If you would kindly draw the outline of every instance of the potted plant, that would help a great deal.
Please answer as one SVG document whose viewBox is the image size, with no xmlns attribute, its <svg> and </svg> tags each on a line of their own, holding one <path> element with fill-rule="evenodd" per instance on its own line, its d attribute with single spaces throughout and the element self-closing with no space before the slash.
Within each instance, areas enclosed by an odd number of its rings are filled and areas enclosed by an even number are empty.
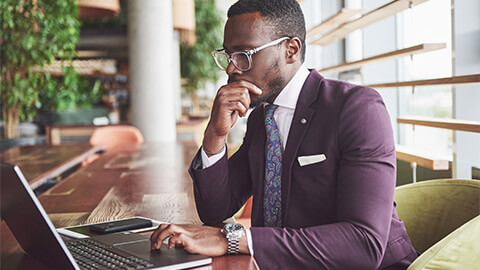
<svg viewBox="0 0 480 270">
<path fill-rule="evenodd" d="M 78 18 L 78 8 L 76 0 L 53 1 L 35 0 L 1 0 L 0 5 L 0 52 L 0 72 L 1 76 L 0 87 L 2 116 L 5 124 L 5 138 L 11 138 L 18 137 L 18 126 L 20 121 L 31 120 L 42 105 L 39 98 L 43 91 L 53 91 L 74 86 L 77 82 L 70 80 L 71 76 L 65 76 L 62 84 L 47 73 L 31 70 L 36 66 L 43 66 L 50 63 L 57 58 L 68 60 L 72 59 L 75 51 L 75 47 L 79 39 L 80 22 Z"/>
<path fill-rule="evenodd" d="M 102 92 L 100 80 L 91 81 L 82 77 L 76 72 L 72 66 L 64 66 L 62 69 L 62 77 L 55 80 L 50 80 L 50 83 L 43 88 L 39 95 L 38 101 L 39 105 L 38 108 L 39 114 L 36 121 L 42 125 L 49 125 L 54 123 L 71 124 L 87 124 L 92 123 L 92 118 L 99 116 L 106 116 L 108 112 L 105 108 L 92 108 L 102 99 Z"/>
<path fill-rule="evenodd" d="M 197 38 L 195 45 L 191 46 L 183 41 L 180 45 L 181 71 L 181 76 L 183 79 L 183 87 L 186 92 L 190 94 L 194 94 L 196 90 L 203 88 L 208 81 L 217 81 L 219 78 L 219 70 L 212 58 L 211 53 L 212 50 L 221 46 L 223 38 L 223 20 L 216 7 L 215 0 L 195 0 L 195 13 L 196 27 L 195 32 L 196 36 L 202 38 Z"/>
</svg>

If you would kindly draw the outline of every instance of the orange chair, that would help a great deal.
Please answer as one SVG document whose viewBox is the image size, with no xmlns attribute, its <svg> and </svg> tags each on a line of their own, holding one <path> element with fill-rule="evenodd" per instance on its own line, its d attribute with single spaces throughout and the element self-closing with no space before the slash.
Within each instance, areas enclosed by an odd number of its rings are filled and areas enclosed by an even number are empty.
<svg viewBox="0 0 480 270">
<path fill-rule="evenodd" d="M 130 146 L 138 144 L 142 144 L 144 142 L 144 138 L 140 130 L 134 126 L 120 125 L 114 126 L 108 126 L 97 128 L 92 134 L 90 138 L 90 144 L 94 146 L 104 145 L 104 151 L 108 151 L 119 147 L 126 146 Z"/>
<path fill-rule="evenodd" d="M 237 223 L 238 223 L 242 224 L 245 229 L 247 229 L 251 227 L 251 215 L 253 200 L 253 196 L 249 198 L 243 207 L 241 211 L 242 211 L 239 217 L 235 219 Z"/>
</svg>

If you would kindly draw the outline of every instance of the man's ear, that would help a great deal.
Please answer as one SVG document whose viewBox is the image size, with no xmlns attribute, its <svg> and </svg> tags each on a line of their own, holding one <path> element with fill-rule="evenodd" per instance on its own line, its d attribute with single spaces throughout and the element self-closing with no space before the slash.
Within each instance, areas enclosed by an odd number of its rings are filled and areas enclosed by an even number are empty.
<svg viewBox="0 0 480 270">
<path fill-rule="evenodd" d="M 287 45 L 286 58 L 287 63 L 290 64 L 294 63 L 300 60 L 301 56 L 302 43 L 298 37 L 294 37 L 287 41 Z"/>
</svg>

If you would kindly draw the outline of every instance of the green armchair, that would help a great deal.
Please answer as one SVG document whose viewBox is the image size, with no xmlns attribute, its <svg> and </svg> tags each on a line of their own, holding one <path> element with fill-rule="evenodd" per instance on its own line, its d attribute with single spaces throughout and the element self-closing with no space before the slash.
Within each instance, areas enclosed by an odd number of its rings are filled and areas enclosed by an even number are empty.
<svg viewBox="0 0 480 270">
<path fill-rule="evenodd" d="M 420 182 L 397 187 L 395 193 L 396 209 L 401 220 L 405 223 L 406 229 L 416 250 L 423 254 L 407 269 L 480 269 L 480 180 L 441 179 Z"/>
</svg>

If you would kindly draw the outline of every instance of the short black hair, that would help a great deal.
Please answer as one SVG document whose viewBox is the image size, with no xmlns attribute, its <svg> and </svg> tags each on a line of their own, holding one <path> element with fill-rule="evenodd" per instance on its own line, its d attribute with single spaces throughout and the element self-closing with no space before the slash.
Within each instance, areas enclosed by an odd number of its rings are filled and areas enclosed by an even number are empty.
<svg viewBox="0 0 480 270">
<path fill-rule="evenodd" d="M 305 57 L 305 40 L 306 32 L 304 15 L 300 6 L 296 0 L 239 0 L 228 9 L 228 18 L 241 14 L 258 12 L 265 17 L 267 22 L 271 23 L 274 29 L 274 38 L 280 38 L 286 36 L 292 38 L 297 36 L 300 40 L 302 45 L 301 54 L 301 60 L 304 61 Z"/>
</svg>

